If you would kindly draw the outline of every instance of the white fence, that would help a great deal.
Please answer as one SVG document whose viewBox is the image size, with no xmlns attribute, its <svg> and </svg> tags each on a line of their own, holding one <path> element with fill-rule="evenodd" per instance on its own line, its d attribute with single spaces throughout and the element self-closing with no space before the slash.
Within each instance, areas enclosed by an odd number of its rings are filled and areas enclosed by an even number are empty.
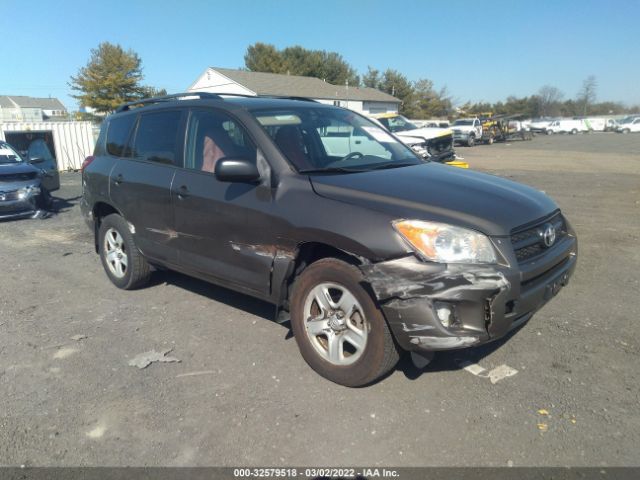
<svg viewBox="0 0 640 480">
<path fill-rule="evenodd" d="M 55 154 L 57 161 L 59 170 L 76 170 L 80 168 L 85 158 L 93 153 L 95 142 L 93 126 L 91 122 L 72 121 L 70 122 L 9 122 L 0 124 L 0 140 L 6 140 L 5 136 L 5 132 L 19 132 L 23 133 L 34 132 L 52 132 L 55 148 Z"/>
</svg>

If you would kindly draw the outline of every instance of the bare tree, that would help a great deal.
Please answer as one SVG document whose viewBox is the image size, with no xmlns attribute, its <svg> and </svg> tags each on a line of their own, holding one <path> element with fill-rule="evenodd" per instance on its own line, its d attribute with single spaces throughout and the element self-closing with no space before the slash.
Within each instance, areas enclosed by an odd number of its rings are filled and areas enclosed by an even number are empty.
<svg viewBox="0 0 640 480">
<path fill-rule="evenodd" d="M 540 116 L 548 116 L 557 114 L 559 110 L 559 103 L 565 95 L 558 88 L 549 85 L 545 85 L 540 88 L 537 95 L 538 99 L 538 108 Z"/>
<path fill-rule="evenodd" d="M 583 81 L 583 85 L 578 95 L 578 102 L 582 107 L 583 115 L 587 116 L 588 107 L 595 102 L 596 98 L 597 81 L 595 75 L 590 75 Z"/>
</svg>

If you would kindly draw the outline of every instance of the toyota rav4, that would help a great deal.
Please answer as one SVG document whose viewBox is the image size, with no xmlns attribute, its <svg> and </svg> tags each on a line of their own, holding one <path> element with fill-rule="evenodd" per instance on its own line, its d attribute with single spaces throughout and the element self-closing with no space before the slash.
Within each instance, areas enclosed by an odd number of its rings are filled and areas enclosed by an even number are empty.
<svg viewBox="0 0 640 480">
<path fill-rule="evenodd" d="M 415 361 L 428 359 L 432 352 L 480 345 L 493 340 L 522 325 L 569 281 L 577 262 L 577 239 L 568 221 L 549 197 L 535 189 L 495 176 L 453 168 L 421 158 L 395 136 L 356 112 L 307 100 L 190 93 L 146 100 L 122 106 L 104 121 L 94 154 L 84 163 L 82 210 L 95 236 L 95 246 L 109 279 L 120 289 L 143 287 L 154 267 L 174 270 L 272 302 L 279 322 L 289 320 L 302 356 L 315 371 L 333 381 L 348 386 L 362 386 L 377 380 L 392 369 L 403 351 L 411 351 Z M 333 141 L 348 136 L 349 142 Z"/>
</svg>

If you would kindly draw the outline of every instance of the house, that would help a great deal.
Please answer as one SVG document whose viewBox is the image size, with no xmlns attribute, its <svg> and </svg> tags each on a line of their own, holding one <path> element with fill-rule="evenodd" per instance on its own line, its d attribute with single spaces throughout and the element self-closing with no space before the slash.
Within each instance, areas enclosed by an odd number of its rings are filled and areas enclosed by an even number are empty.
<svg viewBox="0 0 640 480">
<path fill-rule="evenodd" d="M 0 123 L 7 122 L 34 122 L 48 120 L 65 119 L 67 115 L 66 107 L 56 98 L 39 98 L 24 96 L 16 96 L 0 95 Z"/>
<path fill-rule="evenodd" d="M 292 75 L 245 71 L 213 67 L 208 67 L 187 90 L 195 92 L 199 91 L 217 93 L 233 93 L 253 96 L 258 95 L 266 95 L 282 97 L 307 97 L 322 103 L 344 107 L 364 114 L 389 113 L 397 113 L 401 101 L 393 96 L 373 88 L 330 84 L 318 78 Z"/>
</svg>

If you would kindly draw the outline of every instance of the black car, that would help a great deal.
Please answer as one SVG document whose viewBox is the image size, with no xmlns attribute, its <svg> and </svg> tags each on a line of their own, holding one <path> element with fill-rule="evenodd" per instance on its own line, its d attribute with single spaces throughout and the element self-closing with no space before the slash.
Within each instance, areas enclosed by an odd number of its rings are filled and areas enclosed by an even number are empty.
<svg viewBox="0 0 640 480">
<path fill-rule="evenodd" d="M 153 266 L 175 270 L 273 302 L 279 321 L 288 319 L 304 359 L 320 374 L 342 385 L 359 386 L 373 382 L 394 367 L 402 351 L 411 351 L 416 358 L 428 357 L 432 351 L 474 346 L 496 339 L 525 322 L 569 281 L 577 261 L 577 240 L 573 230 L 554 202 L 538 190 L 497 177 L 424 161 L 390 133 L 354 111 L 303 100 L 191 94 L 159 98 L 122 106 L 104 122 L 93 157 L 88 158 L 83 169 L 82 211 L 95 235 L 95 245 L 109 279 L 119 288 L 132 289 L 146 284 Z"/>
<path fill-rule="evenodd" d="M 54 162 L 51 167 L 44 157 L 32 157 L 26 160 L 8 143 L 0 141 L 0 219 L 18 218 L 32 216 L 41 210 L 48 209 L 52 203 L 51 192 L 59 189 L 59 175 Z"/>
</svg>

